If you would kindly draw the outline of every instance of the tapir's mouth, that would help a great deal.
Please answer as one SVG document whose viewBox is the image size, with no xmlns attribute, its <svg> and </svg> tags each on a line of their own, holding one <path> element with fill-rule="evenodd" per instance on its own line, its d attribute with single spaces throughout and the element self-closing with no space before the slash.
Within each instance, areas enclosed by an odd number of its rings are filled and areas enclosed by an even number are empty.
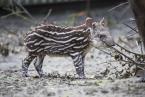
<svg viewBox="0 0 145 97">
<path fill-rule="evenodd" d="M 107 46 L 112 46 L 110 47 L 115 46 L 115 43 L 112 39 L 110 40 L 101 41 Z"/>
<path fill-rule="evenodd" d="M 108 46 L 115 46 L 115 42 L 111 43 L 108 43 Z"/>
<path fill-rule="evenodd" d="M 100 41 L 96 40 L 92 40 L 92 42 L 91 42 L 93 47 L 101 48 L 101 49 L 105 48 L 109 48 L 110 47 L 115 46 L 115 42 L 111 39 L 112 40 L 108 39 L 103 40 L 105 41 L 101 40 Z"/>
</svg>

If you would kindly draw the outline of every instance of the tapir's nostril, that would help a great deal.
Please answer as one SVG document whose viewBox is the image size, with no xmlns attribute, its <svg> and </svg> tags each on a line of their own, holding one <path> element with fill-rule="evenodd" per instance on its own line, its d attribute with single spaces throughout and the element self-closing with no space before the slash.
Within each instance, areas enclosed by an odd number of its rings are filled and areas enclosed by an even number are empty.
<svg viewBox="0 0 145 97">
<path fill-rule="evenodd" d="M 105 43 L 110 46 L 115 46 L 115 43 L 113 39 L 106 39 Z"/>
<path fill-rule="evenodd" d="M 115 46 L 115 42 L 113 43 L 112 44 L 111 46 Z"/>
<path fill-rule="evenodd" d="M 112 40 L 111 46 L 115 46 L 115 42 Z"/>
</svg>

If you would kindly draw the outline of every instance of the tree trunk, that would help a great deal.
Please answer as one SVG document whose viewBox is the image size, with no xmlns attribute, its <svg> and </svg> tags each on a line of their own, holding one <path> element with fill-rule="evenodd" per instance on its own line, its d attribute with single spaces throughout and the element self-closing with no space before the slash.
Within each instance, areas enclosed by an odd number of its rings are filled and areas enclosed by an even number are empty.
<svg viewBox="0 0 145 97">
<path fill-rule="evenodd" d="M 131 7 L 135 17 L 137 26 L 138 26 L 139 33 L 142 39 L 144 46 L 145 49 L 145 0 L 128 0 L 130 5 L 131 5 Z M 141 71 L 139 75 L 141 78 L 141 80 L 139 81 L 145 82 L 145 70 Z M 138 71 L 137 73 L 139 73 Z"/>
<path fill-rule="evenodd" d="M 128 0 L 130 5 L 131 5 L 131 7 L 133 11 L 136 21 L 138 27 L 139 33 L 142 38 L 142 40 L 145 47 L 145 0 Z"/>
</svg>

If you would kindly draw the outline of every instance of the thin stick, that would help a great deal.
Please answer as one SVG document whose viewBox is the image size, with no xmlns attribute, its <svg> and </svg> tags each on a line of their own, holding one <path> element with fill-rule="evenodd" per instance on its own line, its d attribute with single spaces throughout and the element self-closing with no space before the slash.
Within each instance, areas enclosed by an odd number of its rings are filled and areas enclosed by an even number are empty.
<svg viewBox="0 0 145 97">
<path fill-rule="evenodd" d="M 130 34 L 129 36 L 132 36 L 137 33 L 136 32 L 132 34 L 132 32 L 133 30 L 132 29 L 126 33 Z M 136 29 L 137 27 L 134 27 L 133 29 Z M 130 33 L 131 33 L 131 34 Z"/>
<path fill-rule="evenodd" d="M 15 5 L 16 4 L 21 8 L 22 8 L 23 11 L 32 19 L 34 19 L 34 17 L 24 8 L 22 4 L 17 2 L 14 0 Z"/>
<path fill-rule="evenodd" d="M 119 7 L 120 7 L 124 5 L 129 3 L 127 2 L 123 3 L 122 3 L 108 10 L 108 12 L 110 12 L 114 10 Z"/>
<path fill-rule="evenodd" d="M 124 56 L 124 57 L 128 59 L 134 63 L 138 65 L 145 65 L 145 63 L 142 63 L 134 61 L 133 59 L 119 51 L 119 50 L 113 47 L 109 46 L 110 47 L 120 54 Z M 106 45 L 107 45 L 107 44 L 106 43 Z"/>
<path fill-rule="evenodd" d="M 123 24 L 131 29 L 137 33 L 139 32 L 134 28 L 133 28 L 127 24 L 125 23 L 123 23 Z"/>
<path fill-rule="evenodd" d="M 128 50 L 123 47 L 120 45 L 116 43 L 114 44 L 116 45 L 122 49 L 129 53 L 131 53 L 135 55 L 141 56 L 145 56 L 145 55 L 136 53 Z"/>
<path fill-rule="evenodd" d="M 93 47 L 107 54 L 108 55 L 112 56 L 113 58 L 114 56 L 112 54 L 105 51 L 96 47 L 92 45 L 92 47 Z"/>
<path fill-rule="evenodd" d="M 3 19 L 13 15 L 17 15 L 23 13 L 23 11 L 18 11 L 16 12 L 11 12 L 11 13 L 4 16 L 1 16 L 0 18 Z"/>
<path fill-rule="evenodd" d="M 48 13 L 46 15 L 41 21 L 42 22 L 47 20 L 47 19 L 50 15 L 52 11 L 52 9 L 49 9 Z"/>
</svg>

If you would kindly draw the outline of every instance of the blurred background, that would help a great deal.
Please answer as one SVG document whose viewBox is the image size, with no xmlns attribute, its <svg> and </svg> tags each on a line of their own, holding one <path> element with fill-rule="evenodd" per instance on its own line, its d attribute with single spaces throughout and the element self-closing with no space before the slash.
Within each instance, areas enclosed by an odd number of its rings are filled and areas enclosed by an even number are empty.
<svg viewBox="0 0 145 97">
<path fill-rule="evenodd" d="M 23 36 L 30 28 L 43 22 L 46 21 L 49 23 L 51 23 L 59 25 L 70 26 L 74 26 L 79 25 L 83 23 L 86 17 L 90 16 L 91 17 L 96 21 L 98 21 L 104 17 L 109 21 L 110 30 L 112 28 L 116 28 L 116 24 L 120 23 L 120 24 L 130 18 L 132 15 L 128 5 L 128 3 L 126 3 L 126 0 L 0 0 L 0 39 L 1 45 L 5 44 L 10 46 L 13 50 L 16 46 L 23 45 Z M 112 10 L 112 8 L 120 4 L 122 4 L 122 6 Z M 117 32 L 114 33 L 118 36 Z M 4 51 L 0 51 L 1 53 Z"/>
<path fill-rule="evenodd" d="M 38 24 L 45 23 L 51 23 L 56 25 L 65 26 L 76 26 L 84 23 L 86 17 L 91 17 L 95 20 L 93 21 L 98 21 L 102 19 L 104 17 L 107 22 L 110 34 L 111 34 L 115 42 L 121 45 L 127 49 L 134 52 L 141 53 L 142 53 L 142 49 L 139 45 L 140 41 L 140 38 L 137 32 L 135 23 L 132 12 L 128 3 L 127 0 L 0 0 L 0 67 L 3 71 L 3 69 L 9 70 L 9 68 L 13 67 L 17 69 L 21 69 L 22 60 L 24 59 L 27 54 L 27 52 L 24 46 L 23 40 L 25 35 L 30 29 L 31 28 L 37 26 Z M 94 64 L 97 64 L 97 60 L 99 60 L 98 55 L 100 53 L 93 53 L 96 51 L 92 50 L 92 52 L 87 56 L 91 58 L 87 61 L 91 64 L 91 62 L 94 62 Z M 65 73 L 65 72 L 62 65 L 58 65 L 60 61 L 55 61 L 52 65 L 56 64 L 56 67 L 60 67 L 60 72 Z M 50 72 L 56 70 L 58 69 L 50 65 L 46 65 L 49 62 L 44 62 L 45 65 L 52 68 L 48 71 Z M 89 68 L 92 69 L 93 66 L 94 70 L 94 71 L 90 70 L 88 71 L 92 71 L 92 73 L 100 69 L 95 68 L 92 64 Z M 51 58 L 46 60 L 46 61 L 50 61 L 51 60 L 52 62 L 57 59 L 55 57 L 53 61 Z M 101 58 L 101 62 L 105 58 L 105 54 L 102 54 L 103 58 Z M 68 63 L 64 61 L 65 65 L 63 65 L 67 67 Z M 96 65 L 94 65 L 98 67 L 100 66 Z M 111 58 L 110 56 L 107 58 Z M 94 61 L 89 60 L 91 59 Z M 101 66 L 103 65 L 98 64 Z M 71 62 L 70 59 L 69 62 Z M 72 67 L 69 68 L 72 69 Z M 106 74 L 109 75 L 111 74 Z"/>
<path fill-rule="evenodd" d="M 24 59 L 27 54 L 27 52 L 24 46 L 24 44 L 23 40 L 25 35 L 31 28 L 36 26 L 42 23 L 51 23 L 56 25 L 65 26 L 76 26 L 84 23 L 86 17 L 91 17 L 95 20 L 93 21 L 98 21 L 102 19 L 104 17 L 107 22 L 110 34 L 111 34 L 115 42 L 132 51 L 134 51 L 138 53 L 142 53 L 141 49 L 138 45 L 138 42 L 141 40 L 135 30 L 136 28 L 136 24 L 135 24 L 133 16 L 128 3 L 127 0 L 0 0 L 0 67 L 3 71 L 3 69 L 10 70 L 10 68 L 19 69 L 21 69 L 22 60 Z M 102 62 L 106 59 L 106 56 L 103 52 L 102 55 L 101 61 L 98 56 L 99 52 L 97 50 L 96 54 L 94 49 L 88 55 L 88 64 L 92 64 L 86 69 L 90 69 L 90 73 L 87 73 L 90 75 L 95 72 L 98 71 L 99 74 L 101 69 L 97 68 L 98 67 L 108 68 L 104 65 L 100 65 L 98 62 L 98 60 Z M 50 72 L 55 71 L 59 68 L 58 72 L 64 73 L 68 70 L 63 70 L 64 67 L 67 67 L 69 62 L 71 64 L 71 60 L 65 61 L 60 61 L 63 63 L 60 63 L 59 58 L 56 61 L 57 57 L 53 59 L 49 58 L 43 64 L 49 68 L 49 70 L 45 69 L 46 72 Z M 69 65 L 70 71 L 75 69 L 71 67 L 72 65 Z M 52 61 L 51 65 L 47 65 L 48 61 Z M 60 64 L 67 64 L 65 65 L 58 65 Z M 111 58 L 111 56 L 107 57 L 107 58 Z M 113 77 L 117 79 L 117 76 Z M 94 64 L 98 64 L 99 65 L 92 65 Z M 131 72 L 128 77 L 132 74 Z M 105 75 L 110 75 L 109 73 Z M 33 66 L 32 64 L 32 68 L 34 69 Z M 92 69 L 93 67 L 94 71 Z M 111 68 L 110 71 L 112 71 Z"/>
<path fill-rule="evenodd" d="M 141 83 L 142 89 L 140 86 L 130 87 L 136 85 L 126 79 L 126 83 L 119 81 L 113 84 L 114 79 L 118 79 L 127 78 L 134 76 L 138 68 L 130 59 L 136 60 L 136 57 L 140 61 L 143 56 L 138 54 L 142 54 L 142 49 L 139 43 L 141 44 L 140 39 L 137 32 L 137 28 L 134 20 L 133 15 L 127 0 L 0 0 L 0 76 L 0 97 L 41 97 L 45 97 L 52 96 L 59 97 L 144 97 L 144 87 Z M 99 21 L 104 17 L 108 22 L 108 27 L 111 34 L 115 42 L 121 45 L 121 46 L 130 51 L 123 50 L 119 48 L 119 51 L 130 57 L 129 59 L 117 53 L 118 55 L 114 57 L 110 56 L 110 53 L 116 55 L 116 50 L 112 53 L 110 49 L 108 55 L 104 52 L 96 49 L 92 49 L 88 54 L 86 58 L 85 72 L 88 77 L 95 77 L 95 80 L 86 79 L 78 82 L 74 81 L 68 81 L 64 82 L 63 79 L 56 79 L 52 77 L 51 81 L 47 79 L 36 79 L 32 77 L 25 79 L 21 77 L 21 69 L 22 61 L 27 54 L 27 52 L 24 46 L 23 41 L 25 34 L 29 31 L 31 27 L 34 27 L 42 23 L 52 23 L 56 25 L 65 26 L 76 26 L 84 23 L 86 17 L 92 17 L 95 21 Z M 50 57 L 47 56 L 44 61 L 44 71 L 54 76 L 61 75 L 65 76 L 68 71 L 71 76 L 75 75 L 75 70 L 73 66 L 72 60 L 70 58 Z M 36 71 L 33 65 L 30 65 L 30 69 L 29 71 L 30 75 L 37 75 Z M 98 81 L 98 79 L 111 79 L 113 82 L 108 82 Z M 105 85 L 98 88 L 100 83 Z M 69 83 L 76 84 L 71 87 Z M 106 83 L 109 86 L 106 89 Z M 129 83 L 134 84 L 132 85 L 127 85 Z M 121 60 L 124 58 L 125 62 Z M 130 96 L 130 94 L 134 95 L 135 96 Z M 137 90 L 140 91 L 133 92 Z M 103 51 L 107 51 L 106 49 Z"/>
</svg>

